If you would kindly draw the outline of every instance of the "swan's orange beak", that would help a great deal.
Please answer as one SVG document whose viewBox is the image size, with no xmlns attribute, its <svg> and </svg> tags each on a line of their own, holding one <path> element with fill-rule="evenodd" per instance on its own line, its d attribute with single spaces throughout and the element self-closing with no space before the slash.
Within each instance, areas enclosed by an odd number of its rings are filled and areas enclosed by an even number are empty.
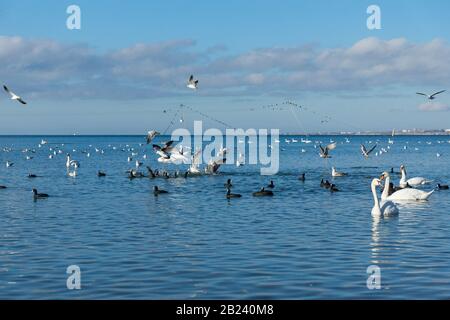
<svg viewBox="0 0 450 320">
<path fill-rule="evenodd" d="M 385 175 L 383 173 L 380 177 L 380 180 L 384 180 L 385 179 Z"/>
</svg>

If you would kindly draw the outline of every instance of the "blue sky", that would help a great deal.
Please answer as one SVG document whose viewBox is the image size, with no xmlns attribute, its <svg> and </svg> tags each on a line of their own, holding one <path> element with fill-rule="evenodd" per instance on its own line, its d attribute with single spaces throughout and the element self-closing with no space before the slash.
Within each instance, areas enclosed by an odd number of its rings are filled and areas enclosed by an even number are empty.
<svg viewBox="0 0 450 320">
<path fill-rule="evenodd" d="M 0 56 L 6 67 L 0 73 L 0 78 L 29 100 L 26 108 L 14 104 L 4 96 L 0 99 L 0 134 L 43 133 L 141 133 L 152 128 L 164 130 L 178 105 L 183 103 L 209 115 L 238 127 L 279 128 L 284 132 L 311 131 L 377 130 L 395 128 L 447 128 L 450 100 L 446 92 L 433 105 L 427 104 L 414 92 L 450 89 L 449 1 L 248 1 L 105 1 L 17 1 L 12 2 L 0 1 Z M 297 111 L 300 122 L 296 122 L 289 110 L 269 111 L 260 107 L 290 99 L 308 107 L 309 112 Z M 66 7 L 72 3 L 81 7 L 81 30 L 67 30 L 66 25 Z M 367 7 L 372 4 L 380 5 L 382 30 L 371 30 L 366 28 Z M 201 80 L 198 92 L 190 92 L 183 83 L 192 71 Z M 185 126 L 200 118 L 197 114 L 184 112 Z M 221 126 L 206 119 L 207 126 Z M 328 122 L 321 122 L 326 117 L 332 117 Z"/>
</svg>

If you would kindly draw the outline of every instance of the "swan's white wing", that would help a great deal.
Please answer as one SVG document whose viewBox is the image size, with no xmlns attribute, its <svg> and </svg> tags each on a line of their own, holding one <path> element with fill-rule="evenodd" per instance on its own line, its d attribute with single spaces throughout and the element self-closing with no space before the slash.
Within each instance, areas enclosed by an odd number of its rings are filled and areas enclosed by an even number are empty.
<svg viewBox="0 0 450 320">
<path fill-rule="evenodd" d="M 430 195 L 435 191 L 433 189 L 431 192 L 427 192 L 420 190 L 411 188 L 408 188 L 397 191 L 386 199 L 391 200 L 396 201 L 394 200 L 403 201 L 410 201 L 427 200 Z"/>
<path fill-rule="evenodd" d="M 415 177 L 407 180 L 407 183 L 412 186 L 415 186 L 427 184 L 433 182 L 422 177 Z"/>
<path fill-rule="evenodd" d="M 385 201 L 387 202 L 383 202 L 380 209 L 384 216 L 391 216 L 398 215 L 399 211 L 396 205 L 391 201 Z"/>
</svg>

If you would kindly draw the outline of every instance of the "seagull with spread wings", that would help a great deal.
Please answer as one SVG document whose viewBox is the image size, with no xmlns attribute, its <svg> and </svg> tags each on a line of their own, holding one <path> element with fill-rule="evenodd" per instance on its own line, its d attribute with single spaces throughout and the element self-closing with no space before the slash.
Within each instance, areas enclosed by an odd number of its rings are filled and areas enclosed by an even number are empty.
<svg viewBox="0 0 450 320">
<path fill-rule="evenodd" d="M 418 92 L 416 94 L 425 96 L 430 100 L 434 100 L 436 95 L 440 94 L 446 91 L 447 90 L 442 90 L 437 92 L 436 92 L 430 95 L 424 93 Z"/>
<path fill-rule="evenodd" d="M 173 148 L 172 145 L 174 141 L 171 140 L 171 141 L 166 142 L 162 147 L 158 145 L 154 144 L 153 145 L 153 150 L 161 157 L 157 160 L 160 161 L 160 159 L 166 159 L 166 160 L 170 159 L 170 150 L 171 152 Z"/>
<path fill-rule="evenodd" d="M 191 165 L 188 170 L 189 173 L 194 174 L 199 174 L 201 173 L 199 169 L 200 163 L 202 159 L 202 150 L 200 149 L 196 151 L 191 158 Z"/>
<path fill-rule="evenodd" d="M 188 81 L 187 87 L 191 89 L 192 89 L 196 90 L 198 87 L 198 80 L 195 80 L 193 75 L 191 75 Z"/>
<path fill-rule="evenodd" d="M 330 154 L 329 156 L 329 151 L 334 150 L 336 148 L 337 144 L 338 143 L 334 142 L 326 146 L 325 148 L 320 145 L 319 144 L 320 152 L 319 154 L 321 158 L 331 158 Z"/>
<path fill-rule="evenodd" d="M 147 140 L 147 144 L 150 144 L 153 139 L 158 135 L 160 134 L 159 132 L 155 130 L 152 130 L 148 132 L 146 140 Z"/>
<path fill-rule="evenodd" d="M 15 100 L 19 102 L 24 105 L 27 104 L 22 98 L 11 91 L 9 89 L 5 84 L 3 87 L 6 92 L 10 95 L 11 99 L 11 100 Z"/>
<path fill-rule="evenodd" d="M 370 150 L 366 150 L 368 149 L 362 144 L 361 143 L 361 147 L 360 147 L 362 155 L 367 159 L 369 158 L 370 153 L 374 151 L 377 146 L 378 145 L 374 145 Z"/>
<path fill-rule="evenodd" d="M 222 146 L 221 147 L 216 158 L 209 161 L 206 168 L 205 169 L 205 173 L 208 174 L 215 174 L 219 171 L 218 170 L 221 165 L 226 163 L 226 161 L 227 149 Z"/>
</svg>

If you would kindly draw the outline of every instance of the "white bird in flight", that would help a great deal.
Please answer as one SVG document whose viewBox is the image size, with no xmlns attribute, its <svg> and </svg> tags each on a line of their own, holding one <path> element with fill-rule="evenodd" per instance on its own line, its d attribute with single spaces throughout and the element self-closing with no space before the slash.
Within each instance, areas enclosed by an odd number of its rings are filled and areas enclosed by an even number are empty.
<svg viewBox="0 0 450 320">
<path fill-rule="evenodd" d="M 375 149 L 377 146 L 378 145 L 374 145 L 370 150 L 366 150 L 368 149 L 362 144 L 361 143 L 361 147 L 360 147 L 362 155 L 367 159 L 369 158 L 370 153 L 372 153 Z M 381 155 L 381 152 L 380 153 Z"/>
<path fill-rule="evenodd" d="M 418 92 L 416 94 L 425 96 L 430 100 L 434 100 L 436 95 L 440 94 L 446 91 L 447 90 L 442 90 L 437 92 L 436 92 L 430 95 L 424 93 Z"/>
<path fill-rule="evenodd" d="M 19 102 L 24 105 L 27 104 L 22 98 L 11 91 L 10 91 L 6 85 L 3 86 L 3 87 L 6 92 L 11 96 L 11 100 L 15 100 Z"/>
<path fill-rule="evenodd" d="M 320 152 L 319 154 L 321 158 L 331 158 L 330 154 L 329 156 L 329 151 L 333 150 L 335 149 L 337 145 L 336 142 L 335 142 L 328 145 L 324 148 L 320 145 L 319 144 Z"/>
<path fill-rule="evenodd" d="M 191 75 L 188 81 L 187 87 L 191 89 L 192 89 L 196 90 L 198 87 L 198 80 L 195 80 L 193 75 Z"/>
<path fill-rule="evenodd" d="M 159 132 L 155 130 L 152 130 L 148 132 L 147 137 L 147 144 L 150 144 L 155 137 L 160 134 Z"/>
</svg>

